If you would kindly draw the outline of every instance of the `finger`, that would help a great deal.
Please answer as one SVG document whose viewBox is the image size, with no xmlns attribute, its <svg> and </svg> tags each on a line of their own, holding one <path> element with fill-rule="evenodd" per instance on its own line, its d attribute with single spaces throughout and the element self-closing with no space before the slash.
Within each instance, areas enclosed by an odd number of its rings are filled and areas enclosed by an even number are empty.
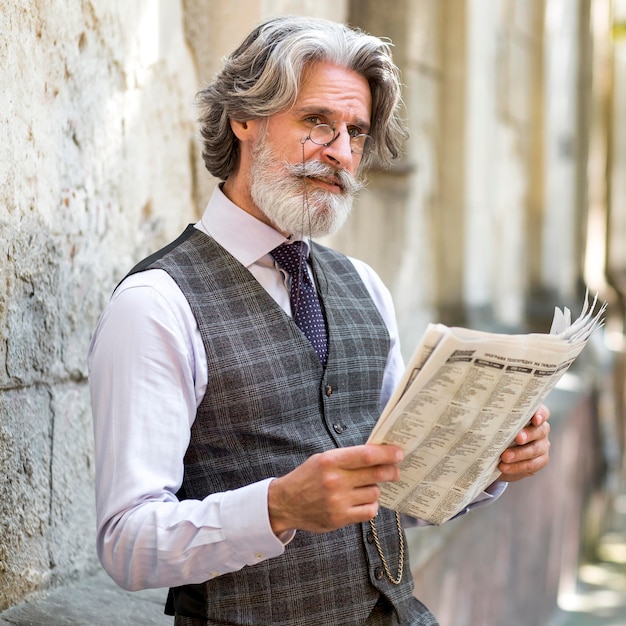
<svg viewBox="0 0 626 626">
<path fill-rule="evenodd" d="M 528 443 L 507 448 L 501 455 L 501 461 L 510 464 L 519 462 L 543 455 L 549 450 L 550 444 L 548 437 L 544 436 L 532 440 Z"/>
<path fill-rule="evenodd" d="M 534 457 L 530 459 L 510 464 L 503 462 L 499 464 L 498 468 L 501 473 L 500 479 L 507 482 L 513 482 L 531 476 L 535 474 L 546 466 L 549 460 L 549 456 L 547 453 L 542 455 Z"/>
<path fill-rule="evenodd" d="M 380 483 L 397 481 L 400 477 L 400 468 L 396 465 L 387 464 L 347 470 L 345 469 L 336 469 L 326 472 L 323 467 L 320 468 L 319 479 L 324 489 L 328 492 L 335 492 L 358 489 L 368 487 L 375 487 Z"/>
<path fill-rule="evenodd" d="M 380 488 L 376 486 L 373 487 L 365 487 L 361 489 L 354 490 L 352 494 L 354 502 L 348 509 L 346 514 L 351 517 L 349 524 L 367 520 L 375 517 L 378 511 L 379 507 Z"/>
<path fill-rule="evenodd" d="M 350 491 L 351 507 L 355 509 L 364 506 L 376 505 L 380 496 L 380 488 L 376 485 L 367 485 Z"/>
<path fill-rule="evenodd" d="M 531 420 L 531 423 L 536 426 L 540 426 L 548 421 L 550 417 L 550 411 L 548 407 L 542 404 L 534 414 Z"/>
<path fill-rule="evenodd" d="M 549 437 L 550 425 L 547 421 L 538 426 L 530 425 L 525 427 L 515 438 L 515 443 L 519 445 L 524 445 L 534 441 Z"/>
<path fill-rule="evenodd" d="M 340 526 L 364 522 L 373 518 L 377 515 L 379 508 L 379 504 L 377 500 L 376 501 L 352 507 L 346 517 L 346 522 Z"/>
<path fill-rule="evenodd" d="M 404 454 L 401 448 L 391 445 L 364 444 L 363 445 L 334 449 L 327 452 L 321 455 L 327 457 L 322 462 L 335 463 L 337 467 L 346 470 L 354 470 L 384 465 L 394 465 L 401 462 L 404 458 Z"/>
</svg>

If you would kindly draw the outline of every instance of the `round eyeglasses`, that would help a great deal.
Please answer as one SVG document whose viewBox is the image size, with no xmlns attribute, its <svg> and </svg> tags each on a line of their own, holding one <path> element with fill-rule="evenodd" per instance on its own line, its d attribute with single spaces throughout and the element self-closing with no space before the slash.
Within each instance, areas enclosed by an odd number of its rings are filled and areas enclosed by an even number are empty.
<svg viewBox="0 0 626 626">
<path fill-rule="evenodd" d="M 334 129 L 330 124 L 318 124 L 311 129 L 307 138 L 317 145 L 327 146 L 333 143 L 340 133 Z M 370 135 L 361 133 L 353 134 L 349 131 L 351 152 L 357 154 L 363 154 L 370 150 L 373 144 L 373 140 Z"/>
</svg>

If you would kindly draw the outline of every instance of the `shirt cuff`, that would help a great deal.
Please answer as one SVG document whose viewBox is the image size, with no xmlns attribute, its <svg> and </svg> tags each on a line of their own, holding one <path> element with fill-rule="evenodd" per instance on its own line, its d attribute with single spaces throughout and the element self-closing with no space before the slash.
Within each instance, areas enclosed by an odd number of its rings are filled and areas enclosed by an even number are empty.
<svg viewBox="0 0 626 626">
<path fill-rule="evenodd" d="M 285 546 L 293 537 L 295 532 L 284 533 L 280 539 L 274 534 L 270 524 L 268 508 L 268 491 L 269 485 L 273 478 L 269 478 L 262 481 L 234 490 L 225 493 L 221 503 L 221 517 L 227 541 L 241 561 L 248 565 L 253 565 L 269 558 L 280 556 L 284 551 Z"/>
</svg>

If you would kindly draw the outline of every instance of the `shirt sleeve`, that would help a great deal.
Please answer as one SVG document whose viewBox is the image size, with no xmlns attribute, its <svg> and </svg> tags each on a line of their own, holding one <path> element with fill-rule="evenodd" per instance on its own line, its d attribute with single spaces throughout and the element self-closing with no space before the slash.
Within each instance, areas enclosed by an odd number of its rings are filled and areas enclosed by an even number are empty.
<svg viewBox="0 0 626 626">
<path fill-rule="evenodd" d="M 198 369 L 206 366 L 206 359 L 194 349 L 194 333 L 199 332 L 184 296 L 165 272 L 150 270 L 126 279 L 116 291 L 95 330 L 88 357 L 94 428 L 96 468 L 97 547 L 102 566 L 121 587 L 132 590 L 198 583 L 281 554 L 285 546 L 271 531 L 267 506 L 267 490 L 272 478 L 228 492 L 212 494 L 203 500 L 178 501 L 176 494 L 183 481 L 183 463 L 198 402 L 206 389 L 206 375 L 197 377 Z"/>
</svg>

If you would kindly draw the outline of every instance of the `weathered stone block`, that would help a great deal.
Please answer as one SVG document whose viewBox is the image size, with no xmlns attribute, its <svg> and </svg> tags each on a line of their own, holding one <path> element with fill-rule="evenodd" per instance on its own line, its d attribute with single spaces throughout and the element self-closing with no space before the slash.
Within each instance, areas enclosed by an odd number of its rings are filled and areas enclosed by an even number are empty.
<svg viewBox="0 0 626 626">
<path fill-rule="evenodd" d="M 53 577 L 59 572 L 61 576 L 76 575 L 95 569 L 97 565 L 95 545 L 94 471 L 92 426 L 87 383 L 79 384 L 68 384 L 56 387 L 52 395 L 51 407 L 53 418 L 52 431 L 50 527 L 49 533 L 50 547 L 50 565 Z"/>
<path fill-rule="evenodd" d="M 50 475 L 51 456 L 50 445 L 50 394 L 43 385 L 15 390 L 5 390 L 0 393 L 0 474 L 3 478 L 0 482 L 0 587 L 0 609 L 8 607 L 29 592 L 47 585 L 49 578 L 49 544 L 48 529 L 50 517 L 51 490 Z"/>
</svg>

